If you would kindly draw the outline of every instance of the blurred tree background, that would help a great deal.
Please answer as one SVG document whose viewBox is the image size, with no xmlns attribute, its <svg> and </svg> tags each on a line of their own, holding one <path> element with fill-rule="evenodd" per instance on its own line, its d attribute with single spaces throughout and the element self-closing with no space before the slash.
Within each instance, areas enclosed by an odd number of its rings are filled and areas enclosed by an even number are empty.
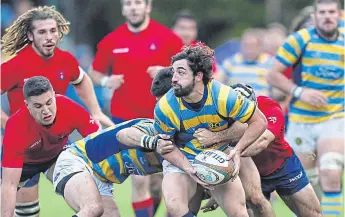
<svg viewBox="0 0 345 217">
<path fill-rule="evenodd" d="M 209 44 L 210 46 L 215 47 L 225 42 L 231 38 L 239 37 L 244 29 L 248 27 L 265 27 L 267 23 L 275 22 L 279 22 L 288 27 L 293 17 L 305 6 L 312 4 L 313 0 L 291 0 L 287 1 L 279 0 L 179 0 L 153 0 L 153 5 L 152 18 L 170 27 L 176 13 L 182 10 L 187 10 L 193 13 L 197 18 L 199 22 L 199 39 Z M 121 7 L 120 0 L 48 0 L 48 4 L 55 4 L 71 22 L 71 27 L 73 39 L 76 43 L 83 43 L 90 44 L 94 49 L 99 40 L 124 22 L 121 12 Z"/>
</svg>

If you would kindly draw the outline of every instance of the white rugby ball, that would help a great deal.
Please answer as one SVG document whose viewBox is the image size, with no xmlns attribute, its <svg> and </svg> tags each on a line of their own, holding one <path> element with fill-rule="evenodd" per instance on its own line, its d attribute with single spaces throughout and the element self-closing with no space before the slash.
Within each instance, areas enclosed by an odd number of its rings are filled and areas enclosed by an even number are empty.
<svg viewBox="0 0 345 217">
<path fill-rule="evenodd" d="M 235 166 L 233 160 L 227 161 L 227 154 L 224 153 L 218 150 L 205 150 L 197 155 L 192 163 L 196 170 L 196 174 L 199 179 L 208 184 L 213 185 L 218 185 L 223 184 L 227 182 L 231 179 Z"/>
</svg>

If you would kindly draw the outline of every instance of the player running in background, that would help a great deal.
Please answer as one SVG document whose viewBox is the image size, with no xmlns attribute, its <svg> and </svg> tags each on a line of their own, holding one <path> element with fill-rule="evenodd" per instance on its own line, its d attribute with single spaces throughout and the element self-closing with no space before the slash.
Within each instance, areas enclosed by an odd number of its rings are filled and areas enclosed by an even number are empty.
<svg viewBox="0 0 345 217">
<path fill-rule="evenodd" d="M 155 128 L 159 133 L 174 136 L 174 140 L 176 144 L 189 160 L 193 160 L 203 149 L 193 135 L 199 127 L 209 127 L 214 131 L 219 131 L 228 128 L 234 121 L 231 119 L 247 122 L 249 126 L 244 135 L 240 140 L 237 147 L 230 152 L 229 158 L 233 158 L 236 166 L 234 173 L 235 177 L 238 174 L 240 157 L 243 150 L 253 142 L 265 131 L 267 123 L 265 118 L 261 112 L 255 108 L 255 103 L 248 100 L 240 94 L 229 87 L 211 79 L 213 59 L 213 51 L 205 45 L 195 45 L 197 46 L 188 47 L 178 54 L 173 57 L 172 64 L 173 70 L 172 89 L 160 99 L 155 108 Z M 195 216 L 188 208 L 188 202 L 194 194 L 197 186 L 195 182 L 187 175 L 183 173 L 168 162 L 164 160 L 163 165 L 163 193 L 168 211 L 171 216 Z M 228 216 L 248 216 L 245 205 L 245 197 L 243 188 L 240 179 L 235 178 L 233 182 L 229 182 L 225 185 L 217 186 L 212 192 L 217 201 Z M 227 147 L 227 145 L 217 144 L 211 148 L 221 150 Z"/>
<path fill-rule="evenodd" d="M 298 156 L 311 179 L 320 178 L 320 184 L 322 191 L 321 203 L 324 216 L 340 216 L 343 205 L 342 187 L 341 183 L 344 163 L 344 136 L 343 132 L 344 126 L 344 34 L 339 32 L 340 4 L 339 0 L 315 0 L 313 17 L 315 26 L 303 29 L 289 36 L 287 40 L 278 51 L 272 68 L 268 75 L 269 82 L 287 93 L 291 93 L 293 97 L 289 110 L 289 125 L 287 131 L 287 139 Z M 288 67 L 294 65 L 300 69 L 294 72 L 293 81 L 289 80 L 281 74 Z M 316 155 L 316 159 L 312 156 Z"/>
<path fill-rule="evenodd" d="M 90 75 L 95 84 L 113 89 L 114 93 L 111 102 L 111 114 L 115 123 L 118 123 L 135 118 L 153 118 L 153 110 L 156 102 L 150 93 L 150 88 L 152 80 L 160 68 L 170 65 L 171 57 L 180 51 L 183 45 L 182 40 L 168 28 L 150 18 L 152 7 L 152 0 L 121 0 L 122 6 L 122 13 L 126 20 L 126 23 L 122 25 L 102 39 L 98 45 L 98 49 L 90 71 Z M 153 203 L 149 190 L 149 177 L 139 177 L 133 176 L 132 181 L 132 205 L 135 211 L 137 217 L 150 217 L 148 213 L 152 213 Z M 110 66 L 112 69 L 111 75 L 108 76 Z M 161 200 L 158 197 L 157 204 Z"/>
<path fill-rule="evenodd" d="M 113 125 L 112 121 L 102 113 L 95 96 L 91 79 L 81 69 L 77 61 L 70 53 L 63 51 L 56 47 L 57 43 L 69 32 L 69 24 L 61 14 L 52 7 L 43 6 L 45 7 L 38 7 L 28 11 L 22 15 L 7 29 L 5 34 L 2 38 L 2 51 L 8 55 L 15 55 L 13 58 L 1 65 L 1 95 L 7 91 L 11 115 L 24 105 L 23 89 L 24 81 L 32 76 L 43 75 L 49 79 L 56 93 L 64 95 L 68 87 L 69 83 L 72 83 L 81 99 L 87 107 L 93 117 L 104 125 L 109 126 Z M 32 215 L 39 211 L 38 194 L 38 188 L 39 174 L 18 191 L 17 201 L 18 205 L 17 216 L 23 216 Z M 5 128 L 8 117 L 1 109 L 1 118 L 2 128 Z"/>
<path fill-rule="evenodd" d="M 75 129 L 84 137 L 98 130 L 100 126 L 92 118 L 86 110 L 66 97 L 57 94 L 56 96 L 51 84 L 47 78 L 40 76 L 35 76 L 27 80 L 24 85 L 23 89 L 26 107 L 21 108 L 13 115 L 9 119 L 6 125 L 6 132 L 4 136 L 4 145 L 2 169 L 1 217 L 12 217 L 16 204 L 16 194 L 18 189 L 31 179 L 42 172 L 44 172 L 48 179 L 52 182 L 52 173 L 54 169 L 54 164 L 59 154 L 67 143 L 68 137 Z M 31 215 L 38 215 L 39 209 L 32 209 Z M 21 212 L 17 209 L 18 215 L 26 216 L 26 212 Z"/>
</svg>

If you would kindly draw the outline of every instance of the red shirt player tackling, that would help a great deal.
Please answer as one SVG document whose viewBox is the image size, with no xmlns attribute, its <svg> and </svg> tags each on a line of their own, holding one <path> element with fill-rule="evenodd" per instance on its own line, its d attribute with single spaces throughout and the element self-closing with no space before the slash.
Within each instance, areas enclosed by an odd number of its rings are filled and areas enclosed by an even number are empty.
<svg viewBox="0 0 345 217">
<path fill-rule="evenodd" d="M 70 134 L 76 129 L 84 137 L 98 130 L 99 126 L 92 118 L 86 110 L 71 100 L 64 96 L 56 95 L 48 79 L 41 76 L 36 76 L 27 80 L 23 87 L 24 91 L 26 106 L 21 109 L 9 118 L 6 128 L 6 132 L 4 138 L 4 147 L 2 167 L 3 167 L 2 180 L 3 190 L 1 195 L 2 207 L 1 217 L 12 217 L 15 208 L 17 188 L 21 186 L 37 174 L 50 170 L 66 143 Z M 49 173 L 45 175 L 49 178 Z"/>
<path fill-rule="evenodd" d="M 172 56 L 179 52 L 183 45 L 182 40 L 169 29 L 156 21 L 150 19 L 149 15 L 151 11 L 151 0 L 122 0 L 122 10 L 127 22 L 106 36 L 98 45 L 98 50 L 92 66 L 93 70 L 89 73 L 95 84 L 115 89 L 111 104 L 111 112 L 115 122 L 141 117 L 153 118 L 153 110 L 156 102 L 155 98 L 150 95 L 150 88 L 152 79 L 160 68 L 159 66 L 169 66 Z M 112 74 L 109 78 L 106 75 L 110 66 L 112 69 Z"/>
</svg>

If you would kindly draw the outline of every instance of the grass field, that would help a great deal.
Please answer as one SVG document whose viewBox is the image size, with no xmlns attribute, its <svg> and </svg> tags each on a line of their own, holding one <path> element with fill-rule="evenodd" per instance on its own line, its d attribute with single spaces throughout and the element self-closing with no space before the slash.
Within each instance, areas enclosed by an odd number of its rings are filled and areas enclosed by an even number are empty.
<svg viewBox="0 0 345 217">
<path fill-rule="evenodd" d="M 56 195 L 53 191 L 53 186 L 42 175 L 40 182 L 40 193 L 41 213 L 40 217 L 71 217 L 74 213 L 68 206 L 65 202 L 62 197 Z M 130 181 L 129 178 L 126 182 L 120 185 L 114 185 L 114 196 L 119 207 L 120 211 L 122 217 L 134 217 L 134 213 L 131 206 L 130 197 Z M 274 203 L 274 207 L 277 217 L 292 217 L 292 214 L 282 201 L 279 200 Z M 226 215 L 218 208 L 216 211 L 205 213 L 200 212 L 198 216 L 203 217 L 225 217 Z M 165 207 L 161 205 L 155 217 L 165 217 Z"/>
</svg>

